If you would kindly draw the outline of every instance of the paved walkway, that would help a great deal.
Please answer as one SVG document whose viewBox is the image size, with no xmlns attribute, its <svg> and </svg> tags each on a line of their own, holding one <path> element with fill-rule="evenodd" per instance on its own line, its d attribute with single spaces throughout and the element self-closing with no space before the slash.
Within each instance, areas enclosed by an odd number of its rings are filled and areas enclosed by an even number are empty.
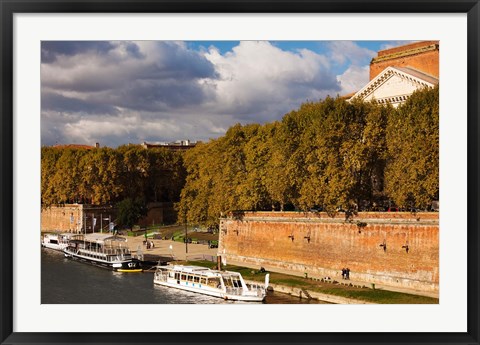
<svg viewBox="0 0 480 345">
<path fill-rule="evenodd" d="M 136 255 L 139 249 L 143 254 L 156 255 L 168 257 L 172 257 L 176 260 L 185 260 L 188 258 L 199 258 L 204 256 L 207 260 L 211 257 L 216 257 L 217 253 L 217 248 L 210 248 L 206 245 L 202 244 L 196 244 L 188 243 L 186 247 L 185 243 L 168 240 L 149 239 L 149 241 L 153 241 L 154 247 L 149 249 L 143 244 L 144 236 L 139 236 L 135 237 L 127 237 L 127 243 L 132 253 Z M 189 253 L 185 253 L 187 249 Z"/>
</svg>

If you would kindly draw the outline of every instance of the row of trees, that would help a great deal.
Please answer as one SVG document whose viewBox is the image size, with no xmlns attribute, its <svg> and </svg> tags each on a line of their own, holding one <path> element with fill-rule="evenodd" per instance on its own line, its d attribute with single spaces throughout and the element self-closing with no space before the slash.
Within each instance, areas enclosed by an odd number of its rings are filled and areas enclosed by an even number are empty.
<svg viewBox="0 0 480 345">
<path fill-rule="evenodd" d="M 305 210 L 318 206 L 332 213 L 340 206 L 345 209 L 371 207 L 383 200 L 392 200 L 397 206 L 427 208 L 433 200 L 438 200 L 439 188 L 439 99 L 438 88 L 422 90 L 413 94 L 406 103 L 396 108 L 358 101 L 350 103 L 341 98 L 328 98 L 320 102 L 303 104 L 299 109 L 284 116 L 281 121 L 262 125 L 254 124 L 242 126 L 238 124 L 230 128 L 225 136 L 197 146 L 185 153 L 184 162 L 187 173 L 186 182 L 177 205 L 179 219 L 194 223 L 216 224 L 222 214 L 235 210 L 282 210 L 287 207 Z"/>
<path fill-rule="evenodd" d="M 63 203 L 115 204 L 126 199 L 125 206 L 135 203 L 154 201 L 175 201 L 180 222 L 216 224 L 221 215 L 234 210 L 277 210 L 294 209 L 307 210 L 318 206 L 331 213 L 340 207 L 346 209 L 371 207 L 385 200 L 391 200 L 398 206 L 409 208 L 427 208 L 433 200 L 439 200 L 439 89 L 435 88 L 416 92 L 404 104 L 397 108 L 358 101 L 348 102 L 341 98 L 328 98 L 320 102 L 309 102 L 284 116 L 281 121 L 264 124 L 236 125 L 230 128 L 224 136 L 206 143 L 200 143 L 194 148 L 185 152 L 175 152 L 163 148 L 146 150 L 138 145 L 127 145 L 117 148 L 77 149 L 49 147 L 42 147 L 42 207 Z"/>
<path fill-rule="evenodd" d="M 163 148 L 158 148 L 146 150 L 139 145 L 126 145 L 113 149 L 108 147 L 92 149 L 83 149 L 48 147 L 42 147 L 41 158 L 41 186 L 42 206 L 47 207 L 53 204 L 70 203 L 85 203 L 99 205 L 114 204 L 125 199 L 141 199 L 145 202 L 156 201 L 175 202 L 179 200 L 180 193 L 185 181 L 185 170 L 183 164 L 182 154 Z"/>
</svg>

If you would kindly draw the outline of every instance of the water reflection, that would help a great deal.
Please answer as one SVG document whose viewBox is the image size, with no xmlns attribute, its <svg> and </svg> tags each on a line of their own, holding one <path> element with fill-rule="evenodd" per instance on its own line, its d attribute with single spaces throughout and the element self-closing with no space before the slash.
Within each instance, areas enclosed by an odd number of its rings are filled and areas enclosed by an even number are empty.
<svg viewBox="0 0 480 345">
<path fill-rule="evenodd" d="M 153 282 L 153 273 L 126 273 L 114 272 L 71 260 L 64 257 L 63 253 L 42 248 L 41 259 L 41 304 L 233 304 L 240 304 L 244 303 L 255 304 L 259 303 L 231 301 L 190 292 L 156 285 Z M 275 294 L 269 293 L 263 303 L 270 304 L 289 304 L 320 303 L 317 301 L 310 301 L 283 294 Z"/>
</svg>

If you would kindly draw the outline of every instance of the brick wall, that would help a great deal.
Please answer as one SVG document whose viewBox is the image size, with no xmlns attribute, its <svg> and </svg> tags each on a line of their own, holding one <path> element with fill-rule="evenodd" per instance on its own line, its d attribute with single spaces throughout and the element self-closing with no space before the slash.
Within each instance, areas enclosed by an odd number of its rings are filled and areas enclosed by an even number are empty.
<svg viewBox="0 0 480 345">
<path fill-rule="evenodd" d="M 411 67 L 438 78 L 439 76 L 439 46 L 438 41 L 427 41 L 423 42 L 420 42 L 409 45 L 394 48 L 378 52 L 378 56 L 371 61 L 370 68 L 370 81 L 374 78 L 386 68 L 390 66 L 401 67 Z"/>
<path fill-rule="evenodd" d="M 44 232 L 52 231 L 71 232 L 84 232 L 85 221 L 86 223 L 87 232 L 92 232 L 93 223 L 91 218 L 97 218 L 94 228 L 95 232 L 100 232 L 101 225 L 103 227 L 103 231 L 108 230 L 108 218 L 114 221 L 116 212 L 114 208 L 79 204 L 67 204 L 63 205 L 51 206 L 41 211 L 41 231 Z"/>
<path fill-rule="evenodd" d="M 439 275 L 439 236 L 438 213 L 362 213 L 346 221 L 344 213 L 332 218 L 324 213 L 274 212 L 249 212 L 221 219 L 219 252 L 229 260 L 254 265 L 306 273 L 310 276 L 322 277 L 329 276 L 337 280 L 341 279 L 341 269 L 346 266 L 351 270 L 350 279 L 401 287 L 405 287 L 428 291 L 438 291 Z"/>
<path fill-rule="evenodd" d="M 76 232 L 80 228 L 82 223 L 78 224 L 79 220 L 81 222 L 83 211 L 83 205 L 75 204 L 76 205 L 54 206 L 50 207 L 41 211 L 41 231 L 49 231 Z"/>
<path fill-rule="evenodd" d="M 84 231 L 84 222 L 86 221 L 87 232 L 92 232 L 92 218 L 97 218 L 94 231 L 99 233 L 102 226 L 104 232 L 108 229 L 108 218 L 110 217 L 111 221 L 115 221 L 116 217 L 116 209 L 108 206 L 96 206 L 80 204 L 68 204 L 49 207 L 41 211 L 41 232 L 53 231 L 72 232 Z M 140 226 L 146 226 L 168 224 L 174 223 L 176 219 L 176 215 L 172 203 L 150 203 L 148 206 L 148 212 L 146 216 L 138 221 Z"/>
</svg>

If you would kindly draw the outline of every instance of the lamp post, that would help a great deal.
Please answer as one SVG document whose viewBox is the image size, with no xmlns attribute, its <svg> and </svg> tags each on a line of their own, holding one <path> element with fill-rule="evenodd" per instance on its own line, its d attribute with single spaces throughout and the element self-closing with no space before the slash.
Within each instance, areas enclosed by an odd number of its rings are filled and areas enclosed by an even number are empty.
<svg viewBox="0 0 480 345">
<path fill-rule="evenodd" d="M 186 255 L 188 252 L 188 239 L 187 235 L 188 237 L 187 224 L 187 215 L 185 210 L 185 243 Z"/>
</svg>

